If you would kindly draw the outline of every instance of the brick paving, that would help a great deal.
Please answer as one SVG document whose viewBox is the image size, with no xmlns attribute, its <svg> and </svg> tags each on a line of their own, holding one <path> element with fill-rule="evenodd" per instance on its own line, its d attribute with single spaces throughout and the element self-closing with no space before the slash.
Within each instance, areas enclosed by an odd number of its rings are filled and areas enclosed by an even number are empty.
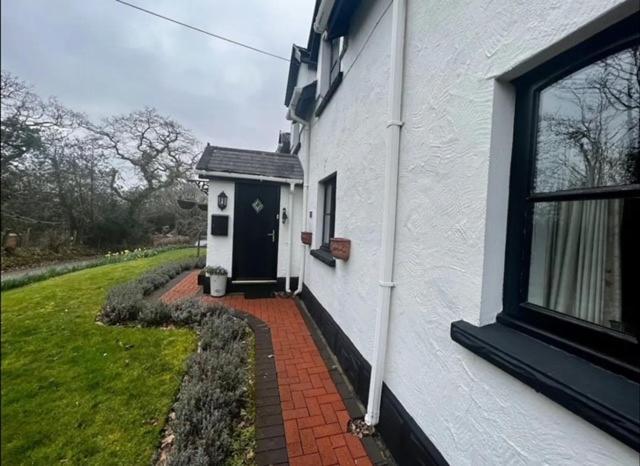
<svg viewBox="0 0 640 466">
<path fill-rule="evenodd" d="M 161 295 L 160 299 L 165 302 L 170 303 L 183 298 L 187 298 L 196 295 L 199 291 L 199 287 L 197 283 L 197 278 L 199 271 L 195 270 L 196 271 L 189 272 L 187 276 L 163 294 Z"/>
<path fill-rule="evenodd" d="M 230 295 L 223 298 L 203 297 L 209 302 L 223 302 L 231 307 L 247 313 L 266 323 L 270 328 L 277 374 L 277 382 L 289 462 L 292 466 L 303 465 L 372 465 L 361 440 L 347 432 L 347 425 L 350 418 L 344 401 L 338 390 L 302 316 L 293 299 L 276 298 L 268 299 L 246 299 L 241 295 Z M 197 272 L 192 272 L 176 286 L 161 296 L 166 302 L 198 294 Z"/>
</svg>

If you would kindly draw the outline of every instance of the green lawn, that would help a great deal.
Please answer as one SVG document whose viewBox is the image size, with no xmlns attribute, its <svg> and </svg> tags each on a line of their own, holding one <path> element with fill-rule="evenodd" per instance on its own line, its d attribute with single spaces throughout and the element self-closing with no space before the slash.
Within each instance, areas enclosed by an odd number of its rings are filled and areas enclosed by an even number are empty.
<svg viewBox="0 0 640 466">
<path fill-rule="evenodd" d="M 98 267 L 65 275 L 2 293 L 2 379 L 1 422 L 2 464 L 148 464 L 156 448 L 165 419 L 179 387 L 187 357 L 196 347 L 196 335 L 188 330 L 173 330 L 109 327 L 96 324 L 95 318 L 109 288 L 163 263 L 193 255 L 193 249 L 179 249 L 149 258 Z"/>
</svg>

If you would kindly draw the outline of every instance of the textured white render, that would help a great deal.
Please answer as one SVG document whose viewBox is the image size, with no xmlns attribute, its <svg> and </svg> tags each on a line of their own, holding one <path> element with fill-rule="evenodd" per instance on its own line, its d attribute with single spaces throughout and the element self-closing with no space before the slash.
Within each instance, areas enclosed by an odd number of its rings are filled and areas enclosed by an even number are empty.
<svg viewBox="0 0 640 466">
<path fill-rule="evenodd" d="M 281 216 L 283 207 L 287 209 L 287 213 L 289 218 L 286 224 L 282 224 L 281 217 L 279 223 L 278 254 L 277 277 L 286 277 L 286 265 L 288 258 L 288 229 L 293 227 L 292 240 L 293 249 L 292 247 L 291 277 L 297 277 L 299 273 L 300 261 L 302 253 L 302 245 L 300 237 L 301 228 L 302 202 L 302 189 L 301 185 L 296 185 L 293 196 L 293 203 L 294 209 L 293 216 L 289 210 L 289 202 L 290 190 L 289 185 L 282 185 L 280 197 L 280 214 Z"/>
<path fill-rule="evenodd" d="M 230 276 L 232 271 L 233 232 L 234 228 L 233 221 L 234 217 L 235 183 L 232 181 L 210 180 L 208 189 L 207 250 L 207 258 L 206 262 L 208 266 L 213 266 L 220 265 L 228 270 Z M 211 236 L 211 215 L 229 215 L 229 225 L 228 236 Z M 217 197 L 223 190 L 228 197 L 227 206 L 224 211 L 220 210 L 217 204 Z"/>
<path fill-rule="evenodd" d="M 638 465 L 638 453 L 450 340 L 450 323 L 461 318 L 474 324 L 493 322 L 501 304 L 508 176 L 513 120 L 513 94 L 510 85 L 495 78 L 512 78 L 614 22 L 635 4 L 611 0 L 449 1 L 408 0 L 405 70 L 395 270 L 385 382 L 447 460 L 453 465 L 506 464 Z M 351 26 L 348 48 L 342 64 L 344 79 L 319 119 L 312 121 L 309 201 L 316 248 L 320 233 L 318 181 L 337 171 L 336 235 L 353 241 L 349 262 L 338 261 L 334 269 L 309 256 L 304 281 L 364 356 L 371 359 L 377 296 L 388 86 L 391 9 L 387 10 L 363 50 L 362 45 L 390 1 L 377 0 L 357 12 Z"/>
<path fill-rule="evenodd" d="M 234 215 L 235 181 L 209 180 L 208 206 L 207 243 L 207 265 L 220 265 L 226 268 L 231 276 L 232 270 Z M 300 218 L 302 206 L 302 189 L 299 184 L 294 191 L 294 210 L 293 217 L 288 213 L 290 219 L 285 226 L 279 221 L 278 261 L 277 270 L 278 277 L 284 277 L 286 273 L 286 263 L 288 256 L 288 229 L 293 223 L 293 254 L 291 272 L 291 276 L 298 276 L 301 253 L 300 231 Z M 214 214 L 229 215 L 229 236 L 211 236 L 211 218 Z M 280 197 L 280 215 L 284 206 L 288 211 L 289 185 L 282 185 Z M 223 190 L 228 197 L 226 210 L 222 211 L 217 206 L 217 196 Z"/>
<path fill-rule="evenodd" d="M 384 17 L 351 70 L 346 72 L 373 26 L 372 17 L 378 18 L 387 4 L 377 1 L 365 18 L 361 11 L 353 18 L 349 43 L 342 65 L 345 77 L 319 119 L 314 119 L 311 131 L 311 151 L 309 177 L 309 207 L 314 216 L 309 220 L 314 232 L 313 239 L 314 247 L 319 247 L 321 231 L 321 201 L 318 197 L 319 180 L 337 171 L 336 189 L 337 193 L 335 235 L 352 239 L 351 257 L 346 263 L 337 259 L 335 268 L 331 268 L 312 257 L 308 257 L 305 272 L 305 283 L 367 359 L 370 358 L 377 291 L 378 261 L 383 193 L 383 164 L 385 145 L 384 139 L 389 59 L 390 12 Z"/>
</svg>

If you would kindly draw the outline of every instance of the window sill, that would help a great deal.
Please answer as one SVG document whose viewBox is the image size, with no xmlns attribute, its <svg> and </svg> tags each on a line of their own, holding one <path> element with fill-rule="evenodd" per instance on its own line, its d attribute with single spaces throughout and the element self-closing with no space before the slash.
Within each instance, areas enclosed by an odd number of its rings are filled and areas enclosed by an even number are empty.
<svg viewBox="0 0 640 466">
<path fill-rule="evenodd" d="M 341 83 L 342 82 L 343 72 L 340 72 L 331 84 L 325 95 L 323 96 L 314 113 L 314 116 L 319 117 L 326 107 L 331 99 L 333 95 Z"/>
<path fill-rule="evenodd" d="M 633 448 L 640 451 L 640 384 L 594 365 L 581 358 L 498 323 L 481 327 L 477 327 L 464 321 L 458 321 L 451 324 L 451 338 L 458 343 L 579 416 Z"/>
<path fill-rule="evenodd" d="M 334 257 L 327 251 L 323 249 L 316 249 L 309 251 L 311 255 L 323 263 L 331 267 L 335 267 L 336 262 Z"/>
</svg>

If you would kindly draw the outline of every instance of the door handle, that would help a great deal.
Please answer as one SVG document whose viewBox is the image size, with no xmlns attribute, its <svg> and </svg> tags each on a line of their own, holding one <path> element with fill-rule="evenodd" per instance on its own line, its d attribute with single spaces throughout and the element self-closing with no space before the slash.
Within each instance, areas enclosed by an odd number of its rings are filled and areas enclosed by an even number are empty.
<svg viewBox="0 0 640 466">
<path fill-rule="evenodd" d="M 267 236 L 270 236 L 272 240 L 273 243 L 275 243 L 275 230 L 272 230 L 272 232 L 267 234 Z"/>
</svg>

